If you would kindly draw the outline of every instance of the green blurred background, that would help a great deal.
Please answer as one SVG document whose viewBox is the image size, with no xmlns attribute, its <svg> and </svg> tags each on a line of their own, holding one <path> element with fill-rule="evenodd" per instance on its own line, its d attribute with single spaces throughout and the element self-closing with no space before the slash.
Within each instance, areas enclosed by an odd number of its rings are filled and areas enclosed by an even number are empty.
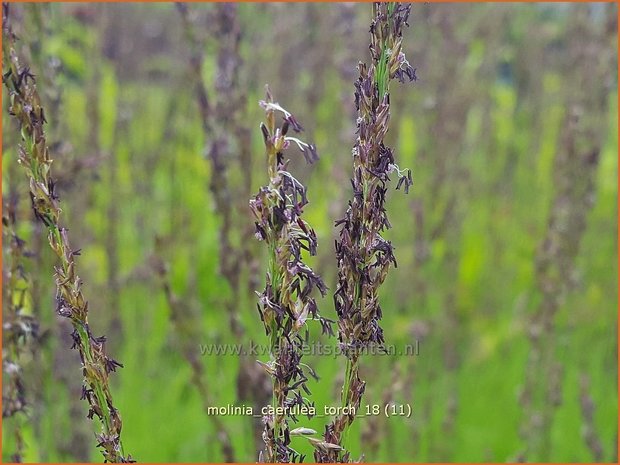
<svg viewBox="0 0 620 465">
<path fill-rule="evenodd" d="M 519 431 L 527 420 L 520 396 L 528 373 L 529 323 L 541 306 L 541 285 L 537 267 L 561 186 L 578 186 L 584 173 L 561 168 L 579 154 L 567 153 L 567 114 L 587 75 L 596 77 L 597 100 L 586 104 L 585 116 L 599 128 L 578 150 L 602 149 L 593 170 L 592 204 L 578 205 L 575 213 L 586 225 L 558 267 L 567 277 L 553 329 L 545 336 L 560 372 L 556 390 L 560 393 L 545 460 L 566 462 L 617 461 L 617 65 L 615 4 L 414 4 L 403 47 L 418 76 L 417 83 L 391 86 L 392 117 L 388 138 L 401 168 L 412 168 L 414 185 L 409 194 L 389 189 L 388 210 L 393 227 L 385 236 L 395 244 L 398 268 L 391 271 L 381 293 L 386 343 L 401 347 L 419 340 L 419 356 L 366 356 L 361 373 L 368 382 L 363 404 L 411 404 L 412 417 L 359 417 L 351 435 L 353 456 L 369 461 L 503 461 L 519 459 L 525 445 Z M 126 366 L 112 377 L 114 399 L 123 419 L 124 448 L 140 462 L 220 462 L 222 458 L 213 421 L 203 412 L 203 400 L 193 384 L 188 352 L 204 365 L 204 380 L 215 405 L 250 404 L 261 384 L 244 380 L 239 356 L 200 356 L 199 344 L 266 341 L 253 294 L 264 286 L 264 247 L 243 233 L 254 221 L 243 207 L 234 216 L 231 247 L 250 251 L 239 272 L 240 286 L 235 291 L 219 271 L 222 220 L 209 189 L 213 171 L 204 148 L 210 144 L 202 130 L 190 64 L 192 48 L 179 12 L 170 4 L 78 4 L 12 4 L 11 11 L 20 46 L 38 79 L 49 121 L 48 128 L 62 208 L 73 246 L 83 249 L 78 261 L 94 334 L 107 334 L 109 351 Z M 306 126 L 305 139 L 316 143 L 321 159 L 310 167 L 292 150 L 290 171 L 308 186 L 309 203 L 304 214 L 319 236 L 319 254 L 307 260 L 335 289 L 334 221 L 342 216 L 351 192 L 349 181 L 355 119 L 353 92 L 357 61 L 367 59 L 371 4 L 239 4 L 235 10 L 240 28 L 239 88 L 246 94 L 238 122 L 252 131 L 252 151 L 229 158 L 228 182 L 233 193 L 254 192 L 267 181 L 259 125 L 263 115 L 258 103 L 268 82 L 276 98 Z M 26 461 L 98 461 L 93 432 L 80 391 L 79 359 L 69 348 L 69 327 L 55 315 L 51 256 L 42 229 L 31 216 L 24 173 L 16 166 L 17 133 L 7 116 L 5 92 L 3 117 L 3 196 L 19 198 L 18 230 L 33 254 L 25 264 L 31 276 L 29 311 L 40 319 L 43 334 L 22 362 L 30 404 L 24 427 Z M 214 22 L 215 5 L 189 4 L 203 81 L 212 98 L 217 99 L 219 37 Z M 338 405 L 344 363 L 342 357 L 306 357 L 322 379 L 308 383 L 316 406 Z M 250 417 L 220 417 L 230 433 L 238 461 L 256 461 L 255 427 Z M 156 268 L 166 262 L 172 289 L 185 308 L 183 318 L 174 320 Z M 600 71 L 575 58 L 580 43 L 595 48 L 594 56 L 607 56 Z M 228 325 L 227 306 L 232 301 L 246 330 L 243 340 L 236 339 Z M 13 453 L 13 417 L 3 421 L 3 462 Z M 324 316 L 336 319 L 330 294 L 318 302 Z M 327 419 L 318 417 L 299 424 L 322 431 Z M 311 456 L 311 446 L 300 438 L 292 446 Z M 592 420 L 583 413 L 588 399 L 595 405 Z M 247 205 L 247 198 L 234 198 L 235 205 Z M 310 336 L 330 343 L 314 329 Z M 602 450 L 592 446 L 591 432 Z"/>
</svg>

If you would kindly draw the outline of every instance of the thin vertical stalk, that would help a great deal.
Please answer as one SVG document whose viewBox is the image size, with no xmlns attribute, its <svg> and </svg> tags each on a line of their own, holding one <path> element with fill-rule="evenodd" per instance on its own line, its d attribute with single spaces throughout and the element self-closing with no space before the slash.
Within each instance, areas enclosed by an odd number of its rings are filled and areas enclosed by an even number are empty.
<svg viewBox="0 0 620 465">
<path fill-rule="evenodd" d="M 601 440 L 597 432 L 594 416 L 595 412 L 595 405 L 590 393 L 590 380 L 586 373 L 582 373 L 580 377 L 580 389 L 579 400 L 583 422 L 582 423 L 582 436 L 586 445 L 590 451 L 595 462 L 600 463 L 604 461 L 604 451 Z"/>
<path fill-rule="evenodd" d="M 239 76 L 243 65 L 239 52 L 241 33 L 236 4 L 230 3 L 220 3 L 216 5 L 213 20 L 216 29 L 218 49 L 217 58 L 217 71 L 212 99 L 202 77 L 203 51 L 204 46 L 198 36 L 191 18 L 191 13 L 185 3 L 175 4 L 184 24 L 187 40 L 191 46 L 191 69 L 203 132 L 208 143 L 206 150 L 211 167 L 211 176 L 209 188 L 213 196 L 216 210 L 222 221 L 219 231 L 219 270 L 230 287 L 231 297 L 226 300 L 226 306 L 230 328 L 235 337 L 242 338 L 245 331 L 238 310 L 238 296 L 240 289 L 240 272 L 247 254 L 240 237 L 235 238 L 243 235 L 242 227 L 235 220 L 242 192 L 238 192 L 230 181 L 230 166 L 235 159 L 247 159 L 248 155 L 239 151 L 249 149 L 249 132 L 240 121 L 240 115 L 245 110 L 247 98 L 239 83 Z M 245 186 L 250 181 L 246 177 Z M 241 169 L 248 171 L 245 166 Z"/>
<path fill-rule="evenodd" d="M 195 319 L 191 308 L 182 301 L 173 291 L 169 275 L 168 265 L 161 257 L 156 257 L 153 266 L 157 273 L 171 314 L 171 319 L 179 338 L 180 349 L 192 369 L 192 381 L 200 396 L 204 412 L 208 413 L 208 408 L 217 404 L 205 380 L 204 369 L 203 365 L 196 353 L 194 341 L 199 340 L 202 335 L 198 325 L 192 324 Z M 235 463 L 235 453 L 231 439 L 231 435 L 219 415 L 207 415 L 214 427 L 222 456 L 226 463 Z M 161 241 L 157 241 L 156 246 L 161 248 Z"/>
<path fill-rule="evenodd" d="M 190 69 L 203 132 L 206 140 L 205 152 L 211 167 L 209 189 L 213 197 L 216 212 L 220 219 L 218 267 L 231 292 L 225 298 L 224 304 L 231 332 L 237 341 L 242 342 L 245 337 L 245 329 L 239 309 L 243 293 L 253 293 L 256 288 L 255 274 L 249 269 L 256 266 L 256 261 L 252 257 L 254 231 L 248 218 L 247 200 L 251 195 L 252 169 L 251 131 L 243 121 L 243 115 L 247 107 L 247 96 L 243 86 L 244 66 L 241 54 L 243 32 L 239 19 L 239 6 L 232 3 L 222 3 L 215 5 L 210 19 L 213 26 L 213 37 L 216 44 L 216 71 L 211 93 L 202 74 L 205 43 L 193 21 L 192 12 L 185 3 L 176 3 L 176 7 L 180 14 L 190 48 Z M 269 381 L 263 370 L 257 370 L 254 359 L 242 354 L 237 379 L 238 392 L 242 401 L 249 400 L 260 410 L 270 395 L 270 390 L 263 388 Z M 254 425 L 256 451 L 262 450 L 262 424 L 256 419 Z M 250 379 L 259 389 L 248 389 L 243 387 Z M 246 283 L 243 277 L 246 269 L 249 275 Z"/>
<path fill-rule="evenodd" d="M 5 422 L 6 426 L 10 426 L 15 442 L 15 449 L 11 455 L 11 461 L 21 462 L 26 445 L 22 433 L 22 428 L 28 420 L 28 411 L 27 389 L 23 377 L 23 355 L 28 351 L 34 349 L 39 333 L 39 323 L 35 316 L 28 314 L 26 307 L 26 296 L 31 292 L 30 278 L 25 269 L 25 259 L 27 255 L 24 241 L 16 234 L 16 224 L 17 196 L 12 192 L 4 210 L 3 223 L 4 244 L 7 250 L 3 262 L 6 267 L 3 271 L 5 276 L 3 288 L 3 349 L 2 368 L 4 373 L 2 403 L 2 419 L 12 418 L 12 422 Z"/>
<path fill-rule="evenodd" d="M 204 59 L 205 38 L 201 38 L 192 18 L 192 12 L 185 3 L 175 3 L 181 17 L 190 49 L 190 70 L 203 133 L 206 141 L 205 152 L 211 166 L 211 176 L 209 186 L 220 222 L 218 228 L 219 244 L 218 267 L 220 273 L 230 288 L 230 293 L 225 298 L 224 305 L 230 329 L 235 338 L 241 342 L 246 338 L 245 329 L 239 309 L 243 291 L 252 296 L 257 285 L 255 278 L 259 274 L 250 272 L 251 267 L 257 268 L 256 261 L 252 256 L 254 231 L 248 218 L 237 213 L 247 211 L 247 199 L 252 195 L 252 147 L 251 131 L 242 119 L 247 106 L 247 95 L 243 85 L 244 66 L 241 54 L 243 31 L 239 19 L 238 4 L 224 3 L 215 5 L 210 20 L 213 25 L 213 41 L 216 46 L 216 60 L 217 66 L 212 90 L 208 89 L 202 72 Z M 260 409 L 271 395 L 271 390 L 266 388 L 270 381 L 262 370 L 258 370 L 252 357 L 241 355 L 237 381 L 239 401 L 249 400 Z M 258 419 L 254 419 L 254 441 L 257 452 L 263 448 L 262 434 L 263 426 Z M 256 389 L 247 389 L 247 383 L 250 379 Z M 247 269 L 249 276 L 244 283 L 244 273 Z M 241 179 L 233 178 L 236 170 Z"/>
<path fill-rule="evenodd" d="M 520 401 L 524 412 L 520 431 L 526 445 L 519 458 L 531 461 L 548 461 L 552 450 L 551 432 L 556 411 L 562 402 L 563 367 L 557 357 L 556 315 L 563 307 L 574 284 L 574 271 L 581 240 L 586 230 L 588 213 L 594 205 L 597 168 L 608 125 L 608 90 L 604 84 L 607 76 L 607 66 L 613 54 L 605 36 L 599 33 L 587 5 L 575 5 L 569 24 L 568 52 L 570 71 L 570 92 L 567 96 L 567 110 L 554 163 L 555 196 L 553 200 L 544 237 L 538 249 L 535 266 L 537 289 L 541 298 L 530 317 L 527 330 L 530 343 L 530 351 L 525 374 L 525 381 Z"/>
</svg>

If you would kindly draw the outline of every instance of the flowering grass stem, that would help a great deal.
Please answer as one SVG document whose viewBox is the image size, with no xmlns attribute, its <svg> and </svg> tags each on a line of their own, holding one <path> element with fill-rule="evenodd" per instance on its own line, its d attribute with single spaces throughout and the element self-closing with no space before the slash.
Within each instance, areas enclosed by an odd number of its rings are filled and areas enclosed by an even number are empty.
<svg viewBox="0 0 620 465">
<path fill-rule="evenodd" d="M 283 152 L 293 142 L 303 152 L 308 163 L 318 159 L 315 146 L 287 135 L 290 128 L 299 133 L 303 128 L 292 115 L 275 102 L 267 88 L 266 99 L 260 103 L 265 111 L 266 121 L 261 127 L 265 145 L 269 180 L 269 184 L 261 188 L 256 196 L 250 200 L 250 207 L 256 219 L 256 237 L 268 245 L 269 258 L 265 289 L 259 296 L 258 310 L 270 343 L 270 359 L 267 363 L 259 362 L 273 380 L 272 413 L 265 415 L 263 438 L 266 447 L 259 461 L 282 463 L 303 461 L 304 457 L 291 446 L 290 421 L 297 422 L 296 416 L 290 412 L 296 407 L 314 406 L 305 395 L 311 395 L 306 383 L 310 376 L 316 378 L 316 373 L 307 365 L 301 362 L 302 354 L 301 349 L 308 336 L 308 331 L 305 326 L 308 321 L 319 321 L 323 332 L 331 334 L 330 322 L 319 315 L 316 300 L 310 295 L 315 288 L 324 296 L 327 289 L 321 278 L 302 261 L 303 250 L 313 256 L 316 252 L 317 244 L 315 232 L 302 218 L 303 207 L 307 204 L 306 188 L 286 170 L 288 162 L 284 160 Z M 284 117 L 280 125 L 275 121 L 278 113 Z"/>
<path fill-rule="evenodd" d="M 336 254 L 338 262 L 338 285 L 333 297 L 339 320 L 339 341 L 347 358 L 345 376 L 341 396 L 343 411 L 326 428 L 323 441 L 331 446 L 316 450 L 314 459 L 320 462 L 349 462 L 351 453 L 347 450 L 348 430 L 360 405 L 365 386 L 359 375 L 360 350 L 371 344 L 381 345 L 384 340 L 379 322 L 381 318 L 378 291 L 391 265 L 397 266 L 391 243 L 382 237 L 381 232 L 390 227 L 385 208 L 386 185 L 390 174 L 395 173 L 399 178 L 397 189 L 403 186 L 407 193 L 412 181 L 410 171 L 401 170 L 395 163 L 392 150 L 383 143 L 389 127 L 390 111 L 389 84 L 395 77 L 402 82 L 416 80 L 415 72 L 402 51 L 402 31 L 407 22 L 411 6 L 399 3 L 374 3 L 373 8 L 373 19 L 370 30 L 371 36 L 370 50 L 372 59 L 370 64 L 359 63 L 359 77 L 355 85 L 355 100 L 357 111 L 357 140 L 353 150 L 353 196 L 344 218 L 335 223 L 342 228 L 336 243 Z"/>
<path fill-rule="evenodd" d="M 102 431 L 97 436 L 97 444 L 107 462 L 132 462 L 131 456 L 125 454 L 121 440 L 122 423 L 118 411 L 114 406 L 109 385 L 109 374 L 123 365 L 105 354 L 105 336 L 94 337 L 88 323 L 88 304 L 82 292 L 82 282 L 77 273 L 75 258 L 81 251 L 70 248 L 68 230 L 61 226 L 60 219 L 61 211 L 51 170 L 52 161 L 44 128 L 46 117 L 36 86 L 36 79 L 27 66 L 22 65 L 15 46 L 16 38 L 11 29 L 8 20 L 8 4 L 3 4 L 4 59 L 3 82 L 9 93 L 9 112 L 18 124 L 22 143 L 19 148 L 19 163 L 24 169 L 29 180 L 30 192 L 34 214 L 47 228 L 49 245 L 58 258 L 59 266 L 55 266 L 57 314 L 70 320 L 73 327 L 73 349 L 78 350 L 82 361 L 83 380 L 82 397 L 89 402 L 89 418 L 98 417 L 102 425 Z"/>
</svg>

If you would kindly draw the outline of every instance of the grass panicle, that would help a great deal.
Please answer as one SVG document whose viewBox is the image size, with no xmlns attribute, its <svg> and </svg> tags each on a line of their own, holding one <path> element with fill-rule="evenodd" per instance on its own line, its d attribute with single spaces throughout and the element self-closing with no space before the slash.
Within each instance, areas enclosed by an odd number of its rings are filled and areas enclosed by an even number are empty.
<svg viewBox="0 0 620 465">
<path fill-rule="evenodd" d="M 335 224 L 341 228 L 336 244 L 336 254 L 338 262 L 338 285 L 333 297 L 338 317 L 339 341 L 347 358 L 345 377 L 341 397 L 342 407 L 349 409 L 327 426 L 324 437 L 325 443 L 340 447 L 317 448 L 314 459 L 320 462 L 350 461 L 350 455 L 346 448 L 346 431 L 353 421 L 366 385 L 358 375 L 360 351 L 372 345 L 381 346 L 384 341 L 383 332 L 379 324 L 381 313 L 378 291 L 392 265 L 397 266 L 391 243 L 382 237 L 382 231 L 390 227 L 385 208 L 386 185 L 392 172 L 400 177 L 396 188 L 403 186 L 407 192 L 412 183 L 411 172 L 401 170 L 395 163 L 393 151 L 383 143 L 389 127 L 390 111 L 389 82 L 395 78 L 402 82 L 416 80 L 415 72 L 402 51 L 402 31 L 407 22 L 411 6 L 399 3 L 374 3 L 373 18 L 370 30 L 371 40 L 370 46 L 371 62 L 358 64 L 359 76 L 355 86 L 355 101 L 357 112 L 357 138 L 353 151 L 353 198 L 350 202 L 344 218 Z"/>
<path fill-rule="evenodd" d="M 259 296 L 258 308 L 270 345 L 271 359 L 262 365 L 273 380 L 273 414 L 265 415 L 263 438 L 266 447 L 259 460 L 266 462 L 292 462 L 303 461 L 304 457 L 291 447 L 291 433 L 288 420 L 298 421 L 292 410 L 313 405 L 307 397 L 310 393 L 306 385 L 308 375 L 316 378 L 314 371 L 301 361 L 302 355 L 301 349 L 307 334 L 306 322 L 319 321 L 323 332 L 331 334 L 330 322 L 319 315 L 316 301 L 311 295 L 315 287 L 324 296 L 327 289 L 322 279 L 303 262 L 302 255 L 304 251 L 312 255 L 316 254 L 317 242 L 315 232 L 302 218 L 303 207 L 308 203 L 305 187 L 287 171 L 287 165 L 282 152 L 292 144 L 297 145 L 309 163 L 318 159 L 315 146 L 288 135 L 289 128 L 298 133 L 303 129 L 292 115 L 275 102 L 267 88 L 266 100 L 259 102 L 266 113 L 266 122 L 261 126 L 266 152 L 269 180 L 269 184 L 261 188 L 256 196 L 250 200 L 250 207 L 256 219 L 256 237 L 268 246 L 268 269 L 265 289 Z M 279 115 L 284 116 L 280 125 L 275 118 Z"/>
<path fill-rule="evenodd" d="M 8 24 L 8 5 L 3 4 L 4 61 L 3 82 L 9 93 L 9 112 L 18 125 L 21 137 L 19 152 L 19 162 L 25 171 L 29 180 L 30 192 L 34 214 L 47 228 L 49 244 L 60 264 L 55 267 L 57 314 L 70 320 L 73 327 L 73 348 L 79 351 L 84 379 L 81 397 L 89 402 L 88 418 L 99 417 L 103 429 L 97 436 L 97 444 L 107 462 L 132 462 L 131 456 L 125 454 L 121 440 L 122 421 L 118 411 L 114 406 L 109 386 L 109 374 L 122 365 L 105 353 L 105 336 L 94 337 L 88 324 L 88 304 L 82 292 L 82 282 L 77 273 L 75 258 L 81 252 L 71 248 L 67 229 L 60 225 L 61 210 L 51 171 L 52 161 L 44 128 L 46 118 L 36 86 L 36 80 L 29 68 L 21 63 L 15 46 L 16 38 Z"/>
</svg>

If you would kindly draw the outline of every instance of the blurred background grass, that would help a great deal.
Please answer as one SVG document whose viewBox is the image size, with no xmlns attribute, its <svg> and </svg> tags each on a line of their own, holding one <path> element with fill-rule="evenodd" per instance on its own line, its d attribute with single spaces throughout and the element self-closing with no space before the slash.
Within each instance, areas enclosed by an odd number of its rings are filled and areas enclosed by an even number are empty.
<svg viewBox="0 0 620 465">
<path fill-rule="evenodd" d="M 529 345 L 526 324 L 540 301 L 535 272 L 537 251 L 545 235 L 556 188 L 553 160 L 563 148 L 560 136 L 576 67 L 567 48 L 575 6 L 564 4 L 415 4 L 403 46 L 420 79 L 414 85 L 392 86 L 392 120 L 388 137 L 400 166 L 413 169 L 414 186 L 409 195 L 390 189 L 388 203 L 392 228 L 385 236 L 395 244 L 398 263 L 381 292 L 386 341 L 399 347 L 420 340 L 420 354 L 413 357 L 365 357 L 362 374 L 368 381 L 364 404 L 412 404 L 412 418 L 359 418 L 352 432 L 353 456 L 365 455 L 365 461 L 505 461 L 516 457 L 523 446 L 518 430 L 524 419 L 518 397 L 524 382 Z M 208 187 L 211 174 L 189 69 L 190 52 L 181 19 L 172 4 L 26 4 L 12 7 L 19 34 L 45 97 L 62 206 L 74 246 L 83 248 L 79 263 L 95 332 L 107 334 L 110 352 L 126 365 L 113 379 L 114 397 L 123 419 L 124 447 L 141 462 L 222 461 L 215 431 L 190 380 L 192 372 L 181 351 L 166 299 L 152 267 L 156 237 L 163 241 L 173 290 L 198 315 L 186 323 L 199 329 L 200 340 L 191 341 L 199 355 L 199 344 L 235 342 L 223 312 L 226 299 L 236 299 L 248 341 L 265 342 L 252 291 L 234 294 L 218 271 L 220 217 L 216 214 Z M 335 288 L 334 221 L 342 216 L 349 193 L 350 154 L 354 136 L 353 84 L 357 60 L 367 60 L 368 4 L 240 4 L 242 82 L 248 101 L 242 122 L 253 130 L 252 166 L 231 160 L 230 184 L 243 182 L 242 170 L 252 170 L 252 193 L 266 181 L 259 129 L 263 85 L 269 83 L 277 99 L 306 126 L 306 139 L 316 142 L 321 159 L 311 167 L 293 153 L 291 171 L 307 184 L 310 202 L 304 214 L 319 236 L 319 254 L 308 262 Z M 617 416 L 617 80 L 615 61 L 608 63 L 607 101 L 601 107 L 605 138 L 596 174 L 596 197 L 576 260 L 573 284 L 556 318 L 556 357 L 563 366 L 562 401 L 552 426 L 551 461 L 584 462 L 595 460 L 583 437 L 580 379 L 587 375 L 595 409 L 594 428 L 604 448 L 603 461 L 616 460 Z M 13 191 L 21 197 L 19 231 L 35 254 L 27 265 L 33 281 L 31 309 L 47 332 L 25 365 L 31 415 L 25 431 L 27 461 L 99 460 L 84 404 L 78 400 L 81 382 L 75 353 L 69 353 L 69 330 L 54 314 L 51 259 L 39 226 L 32 221 L 23 176 L 15 172 L 17 135 L 6 117 L 6 99 L 3 115 L 3 195 Z M 238 357 L 201 357 L 215 405 L 238 404 Z M 307 357 L 322 379 L 309 384 L 317 407 L 337 405 L 344 360 L 331 357 Z M 203 80 L 213 90 L 218 38 L 209 36 L 212 5 L 190 4 L 197 29 L 205 35 Z M 256 460 L 252 421 L 245 417 L 224 417 L 240 461 Z M 591 27 L 615 50 L 615 4 L 591 4 Z M 262 289 L 264 270 L 260 260 L 241 272 L 249 291 Z M 13 446 L 10 419 L 3 424 L 3 460 L 7 460 Z M 330 296 L 319 302 L 323 315 L 336 318 Z M 326 418 L 315 418 L 300 424 L 322 431 Z M 311 454 L 311 448 L 299 438 L 298 450 Z M 252 243 L 253 256 L 260 259 L 263 248 Z"/>
</svg>

